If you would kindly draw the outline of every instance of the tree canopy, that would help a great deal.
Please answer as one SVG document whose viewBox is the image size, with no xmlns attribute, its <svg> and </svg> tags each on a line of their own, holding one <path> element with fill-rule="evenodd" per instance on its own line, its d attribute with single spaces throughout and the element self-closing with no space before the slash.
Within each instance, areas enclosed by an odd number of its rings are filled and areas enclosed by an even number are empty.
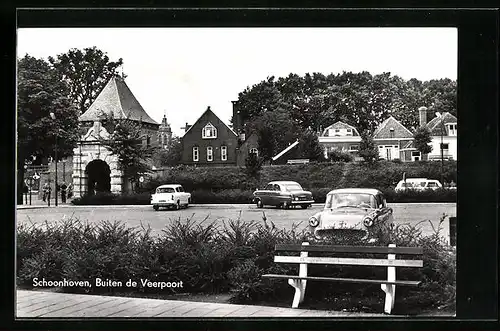
<svg viewBox="0 0 500 331">
<path fill-rule="evenodd" d="M 71 155 L 78 139 L 78 112 L 68 97 L 68 87 L 65 82 L 59 80 L 56 72 L 45 60 L 35 58 L 28 55 L 18 60 L 18 128 L 17 133 L 18 161 L 24 163 L 25 159 L 35 155 L 38 160 L 54 155 L 56 137 L 57 135 L 58 156 L 63 157 Z M 55 119 L 50 118 L 50 113 L 54 113 Z"/>
<path fill-rule="evenodd" d="M 56 70 L 59 78 L 67 83 L 70 89 L 69 96 L 79 110 L 80 115 L 86 111 L 102 90 L 111 77 L 118 74 L 118 69 L 123 63 L 121 57 L 117 62 L 110 61 L 109 57 L 101 50 L 93 46 L 82 50 L 74 48 L 65 53 L 57 55 L 56 58 L 49 57 L 49 61 Z"/>
</svg>

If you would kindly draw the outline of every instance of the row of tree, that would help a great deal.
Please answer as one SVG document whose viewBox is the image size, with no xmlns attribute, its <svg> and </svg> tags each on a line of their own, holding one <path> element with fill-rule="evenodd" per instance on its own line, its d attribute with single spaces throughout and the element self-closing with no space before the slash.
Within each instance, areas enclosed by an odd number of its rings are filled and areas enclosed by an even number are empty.
<svg viewBox="0 0 500 331">
<path fill-rule="evenodd" d="M 287 77 L 270 77 L 246 89 L 239 94 L 238 105 L 242 122 L 244 123 L 247 136 L 253 132 L 258 134 L 262 158 L 269 159 L 297 139 L 301 141 L 312 132 L 317 132 L 338 121 L 342 121 L 356 127 L 360 133 L 366 131 L 368 136 L 383 120 L 392 115 L 408 128 L 416 131 L 419 124 L 418 107 L 427 106 L 431 116 L 435 111 L 448 112 L 456 116 L 457 90 L 456 81 L 449 79 L 422 81 L 415 79 L 406 80 L 388 73 L 373 75 L 365 71 L 358 73 L 347 72 L 326 75 L 319 73 L 301 75 L 291 74 Z M 316 143 L 312 140 L 313 148 L 304 148 L 304 150 L 314 150 Z"/>
</svg>

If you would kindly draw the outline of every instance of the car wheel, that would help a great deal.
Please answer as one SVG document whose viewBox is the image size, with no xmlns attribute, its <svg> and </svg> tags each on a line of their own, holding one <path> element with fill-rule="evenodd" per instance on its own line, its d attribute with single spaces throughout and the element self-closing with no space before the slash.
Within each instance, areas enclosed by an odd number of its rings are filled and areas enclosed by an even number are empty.
<svg viewBox="0 0 500 331">
<path fill-rule="evenodd" d="M 289 203 L 286 201 L 284 202 L 283 203 L 283 209 L 289 209 L 290 207 Z"/>
<path fill-rule="evenodd" d="M 302 210 L 303 209 L 306 209 L 310 206 L 308 205 L 301 205 Z"/>
<path fill-rule="evenodd" d="M 184 206 L 185 209 L 187 209 L 189 204 L 187 202 Z"/>
<path fill-rule="evenodd" d="M 256 201 L 257 208 L 263 208 L 263 204 L 261 200 L 260 199 Z"/>
<path fill-rule="evenodd" d="M 180 210 L 181 208 L 180 203 L 178 200 L 177 203 L 175 207 L 176 210 Z"/>
<path fill-rule="evenodd" d="M 153 209 L 156 211 L 158 211 L 159 207 L 160 206 L 154 205 L 153 204 Z"/>
</svg>

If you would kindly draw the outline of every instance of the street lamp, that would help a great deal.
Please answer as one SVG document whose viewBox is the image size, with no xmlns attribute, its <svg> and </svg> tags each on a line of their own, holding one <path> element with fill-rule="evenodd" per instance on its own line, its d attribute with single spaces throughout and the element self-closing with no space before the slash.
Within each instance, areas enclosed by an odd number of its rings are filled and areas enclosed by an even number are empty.
<svg viewBox="0 0 500 331">
<path fill-rule="evenodd" d="M 57 129 L 55 137 L 55 206 L 58 206 L 58 168 L 57 170 L 58 161 L 57 148 L 58 150 L 57 141 L 59 133 L 59 132 Z M 51 119 L 55 121 L 56 119 L 55 113 L 51 112 L 50 111 L 50 115 Z"/>
<path fill-rule="evenodd" d="M 442 128 L 440 130 L 441 141 L 440 145 L 441 161 L 441 181 L 442 185 L 444 185 L 443 176 L 444 158 L 443 151 L 443 131 L 445 131 L 444 122 L 444 117 L 441 113 L 437 112 L 435 112 L 435 114 L 440 120 Z"/>
</svg>

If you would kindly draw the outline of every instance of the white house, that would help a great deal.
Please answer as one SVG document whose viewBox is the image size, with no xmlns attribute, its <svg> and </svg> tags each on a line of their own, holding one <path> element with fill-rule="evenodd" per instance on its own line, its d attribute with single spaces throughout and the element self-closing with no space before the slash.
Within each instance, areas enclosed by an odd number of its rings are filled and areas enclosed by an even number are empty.
<svg viewBox="0 0 500 331">
<path fill-rule="evenodd" d="M 425 108 L 423 109 L 419 109 L 420 121 L 421 126 L 426 125 L 431 132 L 432 142 L 431 140 L 432 151 L 427 156 L 428 160 L 441 160 L 441 150 L 440 145 L 442 140 L 443 146 L 443 158 L 446 160 L 458 160 L 458 151 L 457 138 L 458 134 L 457 129 L 457 118 L 448 112 L 443 113 L 440 117 L 435 117 L 426 124 L 426 116 L 427 112 Z"/>
</svg>

